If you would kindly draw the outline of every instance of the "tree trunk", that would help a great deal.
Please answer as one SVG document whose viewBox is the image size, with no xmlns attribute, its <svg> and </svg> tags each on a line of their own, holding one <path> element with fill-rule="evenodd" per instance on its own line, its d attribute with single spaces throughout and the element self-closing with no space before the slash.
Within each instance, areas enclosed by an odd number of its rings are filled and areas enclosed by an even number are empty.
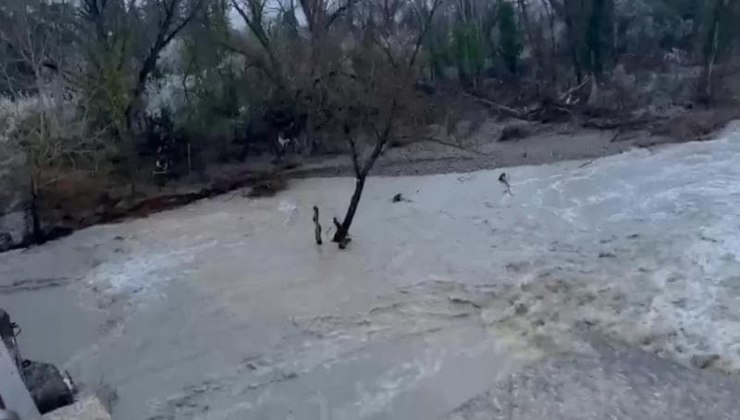
<svg viewBox="0 0 740 420">
<path fill-rule="evenodd" d="M 716 0 L 713 6 L 710 23 L 708 23 L 709 29 L 705 35 L 703 57 L 704 63 L 699 83 L 699 101 L 705 103 L 710 103 L 712 96 L 712 74 L 717 58 L 719 50 L 719 36 L 721 29 L 720 23 L 724 5 L 723 0 Z"/>
<path fill-rule="evenodd" d="M 529 17 L 526 1 L 524 0 L 517 0 L 522 22 L 526 35 L 526 39 L 533 48 L 536 59 L 535 61 L 537 66 L 535 73 L 538 79 L 543 79 L 544 69 L 545 69 L 543 49 L 540 41 L 540 37 L 534 33 Z"/>
<path fill-rule="evenodd" d="M 333 242 L 342 243 L 347 239 L 351 225 L 360 201 L 363 191 L 367 175 L 362 175 L 356 178 L 356 184 L 354 192 L 351 198 L 350 204 L 347 210 L 347 212 L 341 224 L 335 233 L 333 238 Z"/>
<path fill-rule="evenodd" d="M 545 0 L 541 0 L 543 9 L 545 10 L 546 15 L 549 26 L 550 46 L 549 44 L 548 62 L 548 72 L 550 75 L 553 88 L 556 88 L 558 81 L 556 68 L 557 64 L 557 50 L 558 52 L 555 25 L 556 16 L 551 4 L 550 4 Z M 543 29 L 543 37 L 545 32 Z"/>
<path fill-rule="evenodd" d="M 569 50 L 574 70 L 578 83 L 582 82 L 583 74 L 579 54 L 579 45 L 575 26 L 569 10 L 566 5 L 565 22 L 569 39 Z"/>
<path fill-rule="evenodd" d="M 39 212 L 39 200 L 37 184 L 35 180 L 31 178 L 30 188 L 31 186 L 31 200 L 29 209 L 31 221 L 31 237 L 34 244 L 40 244 L 44 242 L 44 234 L 41 226 L 41 222 Z"/>
</svg>

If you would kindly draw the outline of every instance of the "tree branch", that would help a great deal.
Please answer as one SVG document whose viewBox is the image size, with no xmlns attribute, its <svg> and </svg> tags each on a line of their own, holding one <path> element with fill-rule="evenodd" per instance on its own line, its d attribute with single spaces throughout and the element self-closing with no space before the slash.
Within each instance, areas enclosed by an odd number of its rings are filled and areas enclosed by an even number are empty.
<svg viewBox="0 0 740 420">
<path fill-rule="evenodd" d="M 339 19 L 345 12 L 356 4 L 360 0 L 347 0 L 347 2 L 338 8 L 332 13 L 330 15 L 327 19 L 324 25 L 324 29 L 329 29 L 337 19 Z"/>
<path fill-rule="evenodd" d="M 442 2 L 442 0 L 434 0 L 432 7 L 422 28 L 416 41 L 414 49 L 409 62 L 409 70 L 413 67 L 420 51 L 423 41 L 431 26 L 431 23 L 438 8 Z"/>
<path fill-rule="evenodd" d="M 251 18 L 244 9 L 239 4 L 237 0 L 231 0 L 232 5 L 250 30 L 252 32 L 263 47 L 269 54 L 272 54 L 269 39 L 268 39 L 263 27 L 262 20 L 263 5 L 257 0 L 247 0 L 252 15 Z M 259 17 L 255 16 L 260 13 Z"/>
<path fill-rule="evenodd" d="M 132 90 L 132 96 L 125 112 L 127 124 L 131 124 L 131 119 L 136 103 L 145 89 L 148 76 L 155 70 L 160 53 L 195 16 L 203 4 L 203 0 L 199 0 L 192 8 L 187 15 L 173 28 L 176 13 L 183 0 L 171 0 L 161 2 L 164 12 L 164 16 L 160 22 L 155 40 L 149 50 L 138 73 L 136 84 Z"/>
<path fill-rule="evenodd" d="M 376 141 L 375 146 L 370 156 L 362 169 L 360 178 L 364 178 L 368 175 L 374 164 L 382 152 L 385 145 L 386 145 L 390 138 L 391 133 L 396 116 L 396 112 L 398 108 L 397 100 L 395 98 L 392 102 L 390 111 L 386 120 L 386 125 L 382 133 L 376 133 Z"/>
<path fill-rule="evenodd" d="M 526 119 L 526 113 L 495 102 L 485 98 L 468 93 L 464 93 L 465 96 L 469 97 L 482 104 L 495 108 L 499 112 L 508 116 L 520 119 Z"/>
<path fill-rule="evenodd" d="M 183 19 L 181 23 L 174 28 L 164 41 L 165 45 L 169 44 L 176 35 L 187 25 L 194 19 L 198 11 L 203 5 L 203 0 L 199 0 L 187 16 Z"/>
</svg>

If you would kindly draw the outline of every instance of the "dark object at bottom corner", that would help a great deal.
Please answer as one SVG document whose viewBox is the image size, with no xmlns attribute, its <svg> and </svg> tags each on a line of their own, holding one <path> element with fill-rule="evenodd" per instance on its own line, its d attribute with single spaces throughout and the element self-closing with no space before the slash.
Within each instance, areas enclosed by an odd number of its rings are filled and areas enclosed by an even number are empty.
<svg viewBox="0 0 740 420">
<path fill-rule="evenodd" d="M 11 321 L 9 316 L 4 310 L 0 309 L 0 337 L 7 348 L 16 365 L 25 385 L 40 413 L 44 414 L 65 406 L 73 404 L 76 391 L 74 384 L 68 374 L 59 370 L 55 365 L 22 359 L 16 340 L 18 326 Z"/>
<path fill-rule="evenodd" d="M 55 365 L 27 360 L 21 364 L 21 374 L 26 385 L 40 413 L 44 414 L 65 406 L 73 404 L 75 395 L 75 388 L 69 376 L 66 372 L 61 372 Z"/>
</svg>

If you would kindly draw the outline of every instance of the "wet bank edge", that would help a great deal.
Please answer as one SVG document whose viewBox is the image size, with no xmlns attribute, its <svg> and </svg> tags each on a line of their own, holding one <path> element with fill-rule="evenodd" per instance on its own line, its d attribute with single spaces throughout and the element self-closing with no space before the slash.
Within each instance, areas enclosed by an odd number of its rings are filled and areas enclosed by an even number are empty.
<svg viewBox="0 0 740 420">
<path fill-rule="evenodd" d="M 319 178 L 352 176 L 352 167 L 348 162 L 342 163 L 332 160 L 332 156 L 325 156 L 312 163 L 304 165 L 287 164 L 269 169 L 241 171 L 231 177 L 215 179 L 204 186 L 185 188 L 180 192 L 173 192 L 177 189 L 135 200 L 122 199 L 92 215 L 79 218 L 70 224 L 54 224 L 44 229 L 42 238 L 36 240 L 29 235 L 16 242 L 0 238 L 0 253 L 37 246 L 66 237 L 79 230 L 96 225 L 121 222 L 126 220 L 144 217 L 190 204 L 200 200 L 214 197 L 252 186 L 262 181 L 277 178 L 288 180 L 293 179 Z M 658 148 L 687 142 L 683 141 L 664 141 L 650 141 L 644 144 L 635 144 L 626 148 L 609 151 L 596 150 L 558 156 L 526 162 L 511 161 L 497 162 L 490 156 L 485 155 L 386 160 L 381 159 L 370 176 L 409 176 L 451 173 L 465 173 L 519 166 L 534 166 L 558 162 L 578 161 L 590 159 L 597 159 L 641 148 Z M 722 137 L 724 133 L 732 129 L 738 123 L 732 122 L 724 128 L 694 141 L 711 141 Z"/>
</svg>

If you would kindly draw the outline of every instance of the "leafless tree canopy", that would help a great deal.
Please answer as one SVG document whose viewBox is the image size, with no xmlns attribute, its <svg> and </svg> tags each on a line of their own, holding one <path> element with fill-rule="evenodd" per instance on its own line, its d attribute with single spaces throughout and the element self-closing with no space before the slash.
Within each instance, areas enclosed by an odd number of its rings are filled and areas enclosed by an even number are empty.
<svg viewBox="0 0 740 420">
<path fill-rule="evenodd" d="M 8 122 L 2 133 L 4 154 L 17 155 L 28 165 L 33 192 L 70 171 L 86 171 L 133 185 L 159 177 L 170 178 L 204 170 L 209 165 L 238 161 L 269 150 L 278 162 L 289 149 L 302 154 L 340 151 L 350 158 L 359 187 L 334 239 L 345 239 L 366 179 L 387 145 L 398 139 L 434 137 L 429 127 L 454 120 L 440 95 L 461 95 L 504 116 L 540 120 L 572 114 L 576 105 L 625 113 L 631 109 L 652 106 L 661 95 L 670 97 L 669 106 L 714 105 L 735 100 L 720 85 L 733 68 L 740 33 L 736 29 L 740 3 L 728 0 L 87 0 L 4 0 L 0 6 L 0 91 L 3 107 L 0 117 Z M 646 80 L 665 82 L 662 91 L 641 92 Z"/>
</svg>

